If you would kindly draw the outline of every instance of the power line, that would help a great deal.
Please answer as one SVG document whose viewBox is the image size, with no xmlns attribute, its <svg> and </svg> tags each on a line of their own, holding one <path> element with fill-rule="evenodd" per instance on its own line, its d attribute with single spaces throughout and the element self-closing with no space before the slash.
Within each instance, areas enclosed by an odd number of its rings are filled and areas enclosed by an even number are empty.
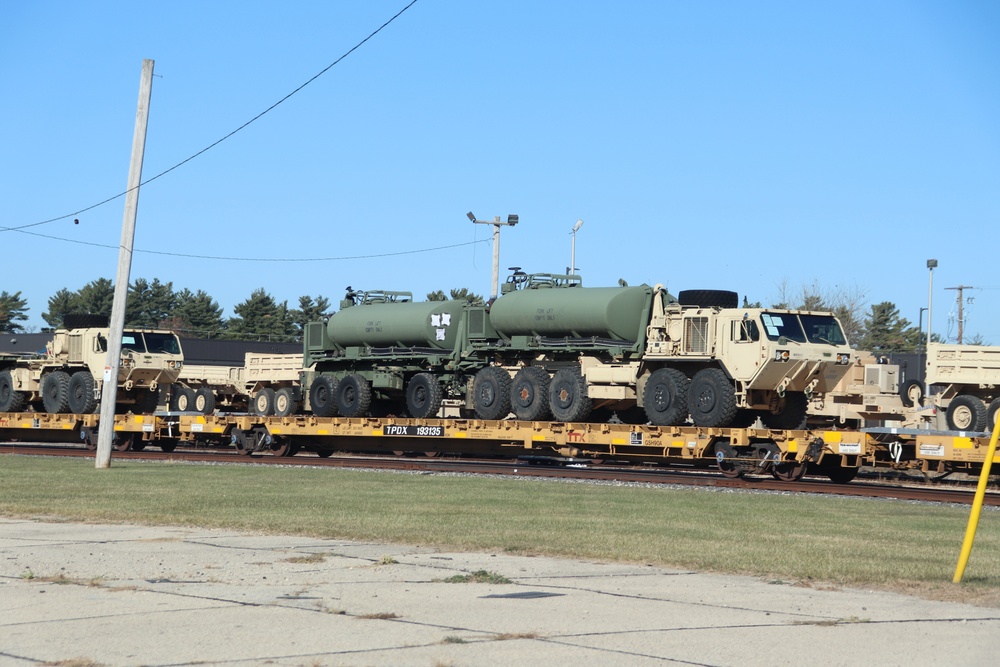
<svg viewBox="0 0 1000 667">
<path fill-rule="evenodd" d="M 263 111 L 221 138 L 182 161 L 142 182 L 133 189 L 137 189 L 156 180 L 200 156 L 247 127 L 299 92 L 346 58 L 389 25 L 419 0 L 413 0 L 379 27 L 326 67 L 295 89 Z M 92 210 L 128 194 L 132 189 L 127 190 L 83 209 L 57 217 L 16 227 L 0 227 L 0 232 L 13 231 L 19 231 L 23 233 L 25 229 L 43 225 L 77 216 L 82 213 Z M 50 238 L 89 245 L 101 245 L 48 236 Z"/>
<path fill-rule="evenodd" d="M 135 249 L 133 252 L 184 258 L 212 260 L 220 261 L 273 262 L 277 263 L 339 261 L 362 259 L 371 259 L 432 252 L 485 243 L 491 243 L 491 238 L 442 246 L 375 254 L 332 257 L 292 258 L 271 258 L 196 255 L 161 251 Z M 95 247 L 118 250 L 120 246 L 68 239 L 32 232 L 21 231 L 22 233 L 45 238 Z"/>
</svg>

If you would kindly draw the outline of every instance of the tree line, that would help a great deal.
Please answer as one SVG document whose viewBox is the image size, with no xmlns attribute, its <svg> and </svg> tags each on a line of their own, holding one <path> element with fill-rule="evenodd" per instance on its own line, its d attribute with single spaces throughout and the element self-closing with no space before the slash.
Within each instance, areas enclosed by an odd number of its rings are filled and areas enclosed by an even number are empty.
<svg viewBox="0 0 1000 667">
<path fill-rule="evenodd" d="M 126 310 L 126 326 L 171 329 L 186 337 L 286 341 L 300 340 L 306 323 L 319 320 L 332 313 L 330 301 L 323 295 L 298 297 L 298 308 L 290 308 L 287 301 L 278 301 L 263 288 L 255 289 L 248 298 L 235 306 L 233 317 L 223 318 L 223 307 L 204 290 L 174 289 L 171 282 L 149 281 L 139 278 L 129 286 Z M 847 338 L 856 349 L 869 351 L 877 355 L 918 351 L 924 343 L 925 333 L 901 315 L 894 303 L 887 301 L 866 305 L 863 292 L 838 290 L 828 294 L 815 285 L 801 288 L 794 294 L 784 283 L 780 288 L 779 301 L 769 306 L 775 308 L 834 312 L 841 321 Z M 101 278 L 90 282 L 74 292 L 64 287 L 50 297 L 42 317 L 50 328 L 58 328 L 67 314 L 88 313 L 111 315 L 114 290 L 112 280 Z M 0 291 L 0 333 L 26 333 L 23 323 L 27 320 L 28 304 L 19 292 Z M 482 296 L 461 288 L 428 293 L 425 298 L 430 301 L 461 299 L 476 303 L 485 303 Z M 971 344 L 983 344 L 982 337 L 978 335 L 967 341 Z M 746 306 L 761 307 L 760 301 L 752 304 L 745 301 Z M 936 333 L 933 340 L 941 341 Z"/>
</svg>

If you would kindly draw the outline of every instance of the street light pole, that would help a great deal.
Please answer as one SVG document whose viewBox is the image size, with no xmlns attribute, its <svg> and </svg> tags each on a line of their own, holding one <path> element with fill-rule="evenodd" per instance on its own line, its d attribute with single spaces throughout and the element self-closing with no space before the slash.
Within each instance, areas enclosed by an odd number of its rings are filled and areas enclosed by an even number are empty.
<svg viewBox="0 0 1000 667">
<path fill-rule="evenodd" d="M 933 271 L 938 265 L 937 259 L 928 259 L 926 265 L 929 271 L 928 305 L 927 310 L 928 314 L 927 321 L 927 335 L 925 348 L 927 355 L 926 363 L 929 363 L 930 356 L 930 352 L 929 348 L 932 336 L 932 306 L 933 284 Z M 926 365 L 925 368 L 925 376 L 924 391 L 925 401 L 930 397 L 930 385 L 926 380 Z"/>
<path fill-rule="evenodd" d="M 493 221 L 487 221 L 477 220 L 475 216 L 472 212 L 468 212 L 467 217 L 475 224 L 490 224 L 494 226 L 493 243 L 492 280 L 492 292 L 490 300 L 494 300 L 498 297 L 499 268 L 500 228 L 502 225 L 515 226 L 519 220 L 518 215 L 514 214 L 509 214 L 506 222 L 502 222 L 500 217 L 496 216 Z"/>
<path fill-rule="evenodd" d="M 574 225 L 571 232 L 572 237 L 571 250 L 571 264 L 568 273 L 572 275 L 576 273 L 575 258 L 575 244 L 576 234 L 585 222 L 581 219 L 578 219 Z"/>
</svg>

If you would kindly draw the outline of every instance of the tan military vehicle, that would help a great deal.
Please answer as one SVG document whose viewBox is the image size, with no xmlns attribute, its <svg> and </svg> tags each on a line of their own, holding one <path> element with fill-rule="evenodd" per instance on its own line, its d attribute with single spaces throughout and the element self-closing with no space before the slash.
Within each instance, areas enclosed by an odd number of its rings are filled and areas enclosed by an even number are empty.
<svg viewBox="0 0 1000 667">
<path fill-rule="evenodd" d="M 265 416 L 273 415 L 286 416 L 297 412 L 301 404 L 300 387 L 303 359 L 303 354 L 276 354 L 247 352 L 243 367 L 204 365 L 185 365 L 171 390 L 170 408 L 182 412 L 193 411 L 211 415 L 217 408 L 237 412 L 251 411 L 255 414 Z"/>
<path fill-rule="evenodd" d="M 24 355 L 3 355 L 0 359 L 0 412 L 17 412 L 29 409 L 42 412 L 85 414 L 97 411 L 104 382 L 111 370 L 106 369 L 108 327 L 58 329 L 43 353 Z M 183 366 L 183 355 L 179 339 L 173 332 L 162 330 L 127 330 L 123 332 L 116 412 L 148 413 L 156 409 L 160 387 L 170 385 L 178 376 Z M 67 324 L 72 325 L 74 320 L 67 318 Z"/>
<path fill-rule="evenodd" d="M 947 428 L 956 431 L 979 432 L 992 431 L 1000 411 L 1000 346 L 956 345 L 932 343 L 928 347 L 928 355 L 925 382 L 930 387 L 932 404 L 946 413 Z"/>
</svg>

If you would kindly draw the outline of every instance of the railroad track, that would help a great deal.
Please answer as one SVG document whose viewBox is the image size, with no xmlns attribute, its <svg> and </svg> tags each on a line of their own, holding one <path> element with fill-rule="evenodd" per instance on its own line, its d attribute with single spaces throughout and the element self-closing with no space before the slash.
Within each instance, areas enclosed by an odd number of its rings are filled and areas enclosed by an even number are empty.
<svg viewBox="0 0 1000 667">
<path fill-rule="evenodd" d="M 114 459 L 126 460 L 178 461 L 243 465 L 270 465 L 353 468 L 463 474 L 480 474 L 567 479 L 587 481 L 671 485 L 751 491 L 806 493 L 841 496 L 891 499 L 971 505 L 975 488 L 972 483 L 964 487 L 912 486 L 886 482 L 857 480 L 849 484 L 837 484 L 823 478 L 807 478 L 791 482 L 776 480 L 767 475 L 752 476 L 737 479 L 726 477 L 711 468 L 623 467 L 608 465 L 574 464 L 506 459 L 469 459 L 445 457 L 420 457 L 341 455 L 321 457 L 303 453 L 293 457 L 247 456 L 230 451 L 212 450 L 178 450 L 169 453 L 152 450 L 115 452 Z M 94 458 L 94 452 L 72 445 L 43 445 L 19 443 L 0 443 L 0 454 Z M 984 505 L 1000 507 L 1000 492 L 991 489 L 985 496 Z"/>
</svg>

